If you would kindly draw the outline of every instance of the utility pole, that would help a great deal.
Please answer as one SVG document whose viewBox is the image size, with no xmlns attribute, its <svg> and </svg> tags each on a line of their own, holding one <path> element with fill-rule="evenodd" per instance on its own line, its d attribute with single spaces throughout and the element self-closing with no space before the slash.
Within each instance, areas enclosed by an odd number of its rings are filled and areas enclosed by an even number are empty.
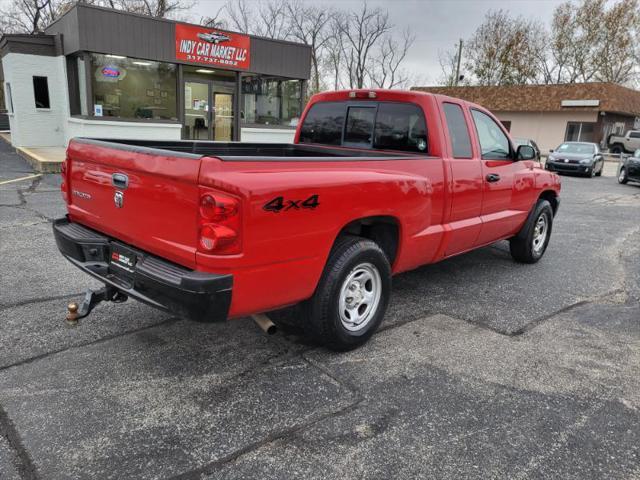
<svg viewBox="0 0 640 480">
<path fill-rule="evenodd" d="M 461 39 L 460 38 L 459 43 L 457 58 L 457 62 L 456 73 L 454 84 L 456 86 L 458 86 L 459 81 L 460 77 L 461 54 L 462 54 L 463 40 Z"/>
</svg>

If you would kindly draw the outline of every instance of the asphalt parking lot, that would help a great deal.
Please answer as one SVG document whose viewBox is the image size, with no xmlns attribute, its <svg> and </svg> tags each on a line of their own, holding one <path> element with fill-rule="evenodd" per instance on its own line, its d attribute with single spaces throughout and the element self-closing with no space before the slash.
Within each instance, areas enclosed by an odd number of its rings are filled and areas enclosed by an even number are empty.
<svg viewBox="0 0 640 480">
<path fill-rule="evenodd" d="M 64 326 L 65 305 L 96 284 L 61 258 L 52 239 L 50 221 L 65 213 L 55 175 L 0 186 L 0 479 L 151 478 L 262 479 L 305 478 L 329 479 L 450 478 L 611 478 L 640 479 L 640 186 L 616 184 L 614 165 L 608 165 L 604 177 L 591 179 L 563 177 L 562 203 L 548 251 L 538 265 L 513 264 L 506 244 L 500 244 L 395 277 L 393 301 L 382 329 L 364 348 L 341 355 L 308 345 L 290 332 L 266 337 L 249 318 L 212 326 L 186 322 L 132 301 L 117 305 L 103 304 L 73 329 Z M 0 182 L 32 174 L 30 168 L 5 145 L 0 143 Z"/>
</svg>

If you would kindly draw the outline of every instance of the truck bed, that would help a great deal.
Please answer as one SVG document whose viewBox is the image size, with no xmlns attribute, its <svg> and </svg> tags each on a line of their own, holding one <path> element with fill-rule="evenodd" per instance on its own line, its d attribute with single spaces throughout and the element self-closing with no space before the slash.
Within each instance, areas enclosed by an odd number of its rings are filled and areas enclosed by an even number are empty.
<svg viewBox="0 0 640 480">
<path fill-rule="evenodd" d="M 204 156 L 212 156 L 224 161 L 338 161 L 376 159 L 381 160 L 414 157 L 416 153 L 394 152 L 386 152 L 375 150 L 286 143 L 252 143 L 201 141 L 170 141 L 84 138 L 75 138 L 73 141 L 122 150 L 126 150 L 138 153 L 151 153 L 167 155 L 167 151 L 176 156 L 198 159 Z"/>
</svg>

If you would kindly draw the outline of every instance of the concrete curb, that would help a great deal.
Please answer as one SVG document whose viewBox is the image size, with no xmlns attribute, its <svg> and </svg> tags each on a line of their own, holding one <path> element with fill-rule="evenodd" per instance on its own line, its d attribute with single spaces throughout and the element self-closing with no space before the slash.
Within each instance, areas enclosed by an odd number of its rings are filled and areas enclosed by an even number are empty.
<svg viewBox="0 0 640 480">
<path fill-rule="evenodd" d="M 63 161 L 48 159 L 34 152 L 28 148 L 22 147 L 17 147 L 15 151 L 32 166 L 36 172 L 43 173 L 60 173 Z"/>
</svg>

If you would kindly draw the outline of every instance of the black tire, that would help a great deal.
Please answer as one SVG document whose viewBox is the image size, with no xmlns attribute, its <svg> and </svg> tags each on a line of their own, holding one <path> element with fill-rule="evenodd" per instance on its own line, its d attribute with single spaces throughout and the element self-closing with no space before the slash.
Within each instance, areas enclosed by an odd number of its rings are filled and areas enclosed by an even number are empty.
<svg viewBox="0 0 640 480">
<path fill-rule="evenodd" d="M 599 177 L 601 177 L 604 169 L 604 160 L 601 164 L 600 168 L 595 175 Z"/>
<path fill-rule="evenodd" d="M 610 147 L 610 153 L 617 154 L 623 153 L 624 152 L 624 148 L 621 145 L 617 144 Z"/>
<path fill-rule="evenodd" d="M 331 252 L 313 297 L 302 305 L 306 314 L 305 331 L 312 341 L 335 351 L 347 351 L 362 345 L 372 336 L 384 317 L 391 291 L 391 267 L 385 254 L 375 242 L 364 238 L 352 236 L 345 236 L 338 239 Z M 339 304 L 342 290 L 347 278 L 365 265 L 374 267 L 379 274 L 380 296 L 375 309 L 373 301 L 370 312 L 361 329 L 354 331 L 347 329 L 341 320 Z"/>
<path fill-rule="evenodd" d="M 546 200 L 540 199 L 526 221 L 521 231 L 514 237 L 510 239 L 510 251 L 513 259 L 519 262 L 532 264 L 540 260 L 544 254 L 548 245 L 552 231 L 553 219 L 553 210 L 550 203 Z M 541 244 L 533 242 L 536 240 L 536 226 L 543 215 L 545 217 L 546 227 L 546 236 Z"/>
<path fill-rule="evenodd" d="M 619 173 L 618 178 L 618 183 L 623 184 L 627 184 L 629 180 L 628 177 L 626 170 L 624 167 L 622 167 Z"/>
</svg>

